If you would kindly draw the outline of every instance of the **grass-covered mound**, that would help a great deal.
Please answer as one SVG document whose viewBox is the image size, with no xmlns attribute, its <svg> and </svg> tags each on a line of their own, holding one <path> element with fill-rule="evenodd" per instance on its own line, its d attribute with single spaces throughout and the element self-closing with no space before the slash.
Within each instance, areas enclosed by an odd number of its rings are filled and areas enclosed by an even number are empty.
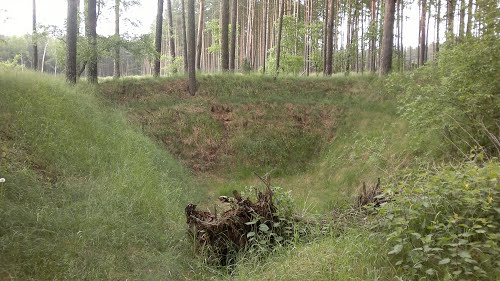
<svg viewBox="0 0 500 281">
<path fill-rule="evenodd" d="M 305 171 L 310 162 L 318 157 L 322 147 L 331 140 L 341 112 L 333 101 L 335 93 L 340 93 L 343 85 L 336 85 L 325 79 L 308 80 L 300 79 L 288 79 L 284 81 L 275 81 L 271 78 L 255 76 L 216 75 L 200 77 L 200 90 L 194 98 L 185 91 L 186 80 L 182 78 L 171 78 L 159 80 L 147 79 L 129 79 L 104 83 L 101 87 L 101 91 L 114 102 L 125 106 L 130 113 L 130 118 L 141 125 L 145 133 L 164 145 L 169 151 L 194 171 L 209 172 L 216 174 L 231 175 L 242 178 L 247 177 L 255 172 L 264 172 L 274 169 L 274 175 L 287 175 Z"/>
<path fill-rule="evenodd" d="M 129 125 L 122 113 L 101 104 L 94 94 L 94 90 L 87 85 L 69 87 L 61 80 L 38 74 L 1 71 L 0 78 L 0 175 L 7 181 L 0 184 L 0 279 L 12 278 L 22 280 L 33 278 L 40 280 L 71 279 L 101 280 L 110 279 L 176 279 L 184 267 L 183 247 L 179 240 L 184 239 L 184 226 L 183 209 L 188 198 L 193 201 L 194 189 L 187 172 L 171 156 Z"/>
<path fill-rule="evenodd" d="M 164 78 L 158 80 L 147 78 L 104 82 L 100 87 L 100 92 L 114 104 L 119 105 L 128 112 L 129 119 L 189 167 L 202 173 L 198 173 L 214 195 L 231 194 L 232 190 L 259 183 L 253 172 L 261 174 L 271 172 L 274 184 L 290 190 L 299 203 L 317 211 L 326 211 L 339 206 L 349 206 L 357 188 L 364 182 L 376 182 L 378 176 L 385 178 L 394 167 L 405 165 L 407 159 L 401 153 L 405 148 L 406 123 L 398 120 L 395 99 L 382 95 L 375 90 L 381 86 L 373 76 L 324 78 L 320 77 L 297 78 L 287 77 L 275 80 L 270 77 L 251 75 L 207 75 L 199 77 L 199 92 L 192 98 L 186 91 L 186 79 L 181 77 Z"/>
</svg>

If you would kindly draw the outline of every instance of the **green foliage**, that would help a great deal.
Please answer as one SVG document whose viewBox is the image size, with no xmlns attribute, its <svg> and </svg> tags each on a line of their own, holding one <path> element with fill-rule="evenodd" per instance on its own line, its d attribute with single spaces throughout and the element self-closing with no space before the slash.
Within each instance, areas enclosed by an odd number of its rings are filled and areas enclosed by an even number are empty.
<svg viewBox="0 0 500 281">
<path fill-rule="evenodd" d="M 386 256 L 379 253 L 384 244 L 382 237 L 374 235 L 368 230 L 362 227 L 347 229 L 339 235 L 339 233 L 330 233 L 312 241 L 295 243 L 292 247 L 277 248 L 266 260 L 258 261 L 249 257 L 240 261 L 233 275 L 220 278 L 220 280 L 277 280 L 286 281 L 319 280 L 323 281 L 332 280 L 396 280 L 394 268 L 389 266 Z"/>
<path fill-rule="evenodd" d="M 221 42 L 220 44 L 221 38 L 221 34 L 220 23 L 218 19 L 212 19 L 206 23 L 206 28 L 205 32 L 210 32 L 213 39 L 212 43 L 207 49 L 208 51 L 212 53 L 219 52 L 221 49 Z"/>
<path fill-rule="evenodd" d="M 500 73 L 500 44 L 498 38 L 470 39 L 465 43 L 450 47 L 441 52 L 436 63 L 418 69 L 407 74 L 395 74 L 388 81 L 387 85 L 389 90 L 398 95 L 401 103 L 400 109 L 403 117 L 408 120 L 419 139 L 427 139 L 431 136 L 441 136 L 441 139 L 445 139 L 463 154 L 472 146 L 479 145 L 487 148 L 491 154 L 496 143 L 488 136 L 500 136 L 500 82 L 498 78 Z M 497 143 L 496 153 L 500 151 Z"/>
<path fill-rule="evenodd" d="M 384 219 L 381 227 L 388 233 L 387 238 L 391 249 L 388 253 L 393 259 L 394 264 L 402 268 L 406 278 L 417 279 L 426 276 L 427 280 L 444 279 L 475 279 L 492 280 L 500 275 L 500 184 L 500 164 L 496 161 L 482 163 L 468 163 L 416 170 L 405 176 L 399 184 L 385 192 L 395 200 L 381 208 Z"/>
<path fill-rule="evenodd" d="M 320 40 L 323 36 L 323 25 L 319 22 L 314 22 L 310 25 L 306 25 L 300 21 L 296 22 L 296 19 L 292 16 L 283 16 L 283 25 L 281 46 L 280 73 L 283 73 L 296 75 L 300 74 L 304 67 L 304 56 L 303 56 L 305 44 L 304 43 L 306 36 L 309 36 L 311 44 L 311 49 L 310 58 L 311 68 L 318 70 L 322 69 L 323 60 L 322 59 L 322 52 L 320 46 Z M 269 66 L 266 70 L 267 72 L 272 74 L 276 71 L 275 67 L 276 63 L 276 47 L 268 49 L 267 63 Z M 277 19 L 274 26 L 278 26 L 279 22 Z"/>
<path fill-rule="evenodd" d="M 0 68 L 7 69 L 11 69 L 15 68 L 19 66 L 18 62 L 20 61 L 20 55 L 16 55 L 13 59 L 4 61 L 0 61 Z"/>
<path fill-rule="evenodd" d="M 187 258 L 183 253 L 184 222 L 182 211 L 187 201 L 199 196 L 199 191 L 193 185 L 187 172 L 170 156 L 128 124 L 122 113 L 103 105 L 95 95 L 93 88 L 85 84 L 70 88 L 64 81 L 47 76 L 28 72 L 20 73 L 0 70 L 0 165 L 0 175 L 7 180 L 0 184 L 0 257 L 1 278 L 9 275 L 19 280 L 78 279 L 100 280 L 113 279 L 130 279 L 145 280 L 154 276 L 160 279 L 178 279 Z"/>
<path fill-rule="evenodd" d="M 295 206 L 292 198 L 289 192 L 285 192 L 282 188 L 273 186 L 271 189 L 273 193 L 273 202 L 276 208 L 275 221 L 267 221 L 258 215 L 254 216 L 253 220 L 245 224 L 252 226 L 252 231 L 247 233 L 248 242 L 246 250 L 249 254 L 255 257 L 262 258 L 266 257 L 278 247 L 289 245 L 294 243 L 294 234 L 297 234 L 298 228 L 303 227 L 293 221 L 292 218 L 295 210 Z M 244 197 L 255 194 L 259 191 L 256 187 L 251 186 L 246 188 Z"/>
</svg>

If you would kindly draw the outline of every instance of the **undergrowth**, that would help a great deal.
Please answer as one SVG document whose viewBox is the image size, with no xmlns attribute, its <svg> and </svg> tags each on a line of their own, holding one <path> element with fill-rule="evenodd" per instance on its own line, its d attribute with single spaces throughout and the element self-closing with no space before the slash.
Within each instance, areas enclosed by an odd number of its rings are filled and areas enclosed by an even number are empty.
<svg viewBox="0 0 500 281">
<path fill-rule="evenodd" d="M 469 162 L 432 168 L 426 167 L 413 170 L 402 178 L 397 185 L 386 190 L 386 196 L 391 197 L 394 201 L 385 205 L 380 211 L 383 221 L 380 226 L 386 234 L 391 249 L 388 253 L 395 265 L 403 269 L 404 279 L 453 280 L 457 279 L 492 280 L 499 276 L 500 256 L 500 183 L 500 165 L 495 161 L 480 163 Z"/>
<path fill-rule="evenodd" d="M 26 280 L 33 278 L 40 280 L 69 279 L 147 279 L 152 277 L 165 279 L 178 278 L 187 262 L 182 245 L 184 238 L 182 211 L 187 199 L 199 198 L 201 190 L 194 191 L 190 176 L 174 159 L 129 125 L 121 112 L 102 105 L 95 96 L 93 88 L 85 84 L 71 88 L 61 80 L 38 74 L 1 71 L 0 76 L 0 176 L 6 179 L 0 185 L 0 278 Z"/>
</svg>

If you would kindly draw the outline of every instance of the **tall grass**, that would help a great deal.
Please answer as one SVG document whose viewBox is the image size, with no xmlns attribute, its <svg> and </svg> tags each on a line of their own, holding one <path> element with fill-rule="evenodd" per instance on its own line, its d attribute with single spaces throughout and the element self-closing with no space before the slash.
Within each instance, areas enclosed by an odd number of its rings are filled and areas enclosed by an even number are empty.
<svg viewBox="0 0 500 281">
<path fill-rule="evenodd" d="M 197 97 L 189 97 L 185 90 L 186 79 L 175 77 L 158 80 L 144 79 L 129 79 L 105 82 L 99 90 L 114 103 L 122 105 L 129 113 L 129 118 L 140 125 L 146 134 L 161 143 L 178 158 L 197 171 L 208 171 L 209 188 L 216 193 L 229 193 L 234 189 L 257 183 L 254 173 L 271 172 L 274 184 L 293 190 L 297 198 L 309 198 L 309 202 L 319 212 L 328 210 L 335 206 L 349 206 L 356 189 L 364 181 L 376 182 L 377 176 L 404 162 L 401 155 L 405 150 L 406 123 L 398 119 L 394 98 L 382 95 L 376 89 L 381 87 L 372 76 L 344 77 L 327 78 L 323 77 L 286 77 L 276 81 L 271 77 L 252 75 L 205 75 L 199 77 L 200 87 Z"/>
<path fill-rule="evenodd" d="M 220 167 L 198 175 L 214 197 L 222 194 L 229 195 L 235 189 L 242 189 L 246 186 L 260 184 L 252 172 L 262 173 L 272 171 L 272 184 L 291 191 L 300 212 L 323 213 L 327 220 L 333 208 L 348 208 L 353 204 L 357 189 L 365 181 L 369 184 L 376 182 L 379 176 L 384 183 L 401 167 L 407 165 L 411 150 L 408 146 L 406 122 L 399 120 L 394 98 L 376 91 L 381 86 L 373 77 L 299 78 L 283 78 L 275 81 L 270 77 L 229 75 L 209 75 L 200 77 L 200 89 L 196 97 L 185 98 L 182 78 L 168 78 L 163 80 L 164 86 L 144 80 L 109 81 L 100 88 L 113 103 L 121 104 L 129 113 L 129 118 L 142 126 L 147 135 L 160 141 L 183 161 L 202 160 L 194 151 L 208 151 L 211 143 L 219 144 L 225 138 L 230 154 L 219 160 Z M 298 244 L 274 253 L 264 262 L 242 256 L 230 278 L 226 271 L 200 266 L 200 273 L 194 275 L 194 279 L 281 280 L 389 280 L 395 274 L 385 257 L 384 240 L 358 225 L 351 230 L 306 244 Z M 215 105 L 231 109 L 218 120 L 210 108 Z M 173 136 L 174 142 L 164 142 Z"/>
<path fill-rule="evenodd" d="M 46 76 L 32 73 L 0 72 L 0 175 L 7 180 L 0 185 L 0 278 L 31 279 L 123 279 L 174 278 L 183 271 L 185 258 L 182 245 L 184 224 L 182 217 L 184 204 L 202 194 L 193 184 L 188 173 L 169 155 L 128 124 L 123 114 L 100 103 L 93 88 L 87 85 L 68 87 L 63 81 Z"/>
<path fill-rule="evenodd" d="M 389 266 L 387 259 L 381 252 L 384 242 L 382 237 L 371 234 L 368 230 L 360 228 L 349 229 L 338 236 L 326 237 L 313 243 L 302 245 L 297 245 L 297 248 L 289 249 L 283 249 L 270 256 L 269 260 L 264 263 L 255 263 L 250 260 L 242 262 L 234 273 L 234 280 L 326 280 L 395 280 L 395 270 Z"/>
</svg>

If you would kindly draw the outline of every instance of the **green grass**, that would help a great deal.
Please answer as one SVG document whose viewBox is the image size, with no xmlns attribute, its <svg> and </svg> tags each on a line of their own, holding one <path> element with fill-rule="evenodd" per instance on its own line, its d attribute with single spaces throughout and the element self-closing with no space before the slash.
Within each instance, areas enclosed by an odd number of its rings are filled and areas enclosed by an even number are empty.
<svg viewBox="0 0 500 281">
<path fill-rule="evenodd" d="M 323 280 L 396 280 L 396 271 L 388 265 L 387 258 L 382 251 L 384 243 L 382 237 L 377 236 L 362 228 L 348 229 L 338 237 L 327 237 L 309 244 L 299 245 L 292 249 L 282 249 L 273 254 L 264 262 L 242 261 L 234 274 L 235 278 L 227 278 L 233 280 Z"/>
<path fill-rule="evenodd" d="M 92 87 L 85 85 L 70 87 L 60 80 L 43 75 L 29 73 L 1 72 L 0 77 L 0 175 L 7 180 L 0 185 L 0 279 L 13 278 L 23 280 L 34 278 L 38 280 L 73 279 L 101 280 L 106 279 L 177 279 L 187 266 L 188 255 L 185 255 L 183 209 L 188 200 L 198 201 L 204 192 L 196 188 L 188 172 L 168 154 L 128 124 L 123 114 L 104 105 L 96 98 Z"/>
<path fill-rule="evenodd" d="M 146 134 L 161 144 L 187 166 L 198 172 L 211 195 L 228 194 L 233 190 L 260 183 L 253 173 L 263 174 L 271 171 L 274 184 L 292 191 L 301 207 L 316 212 L 325 212 L 336 207 L 347 207 L 352 204 L 353 195 L 363 182 L 374 183 L 379 176 L 383 179 L 390 177 L 396 169 L 407 164 L 408 142 L 406 125 L 398 116 L 394 99 L 377 91 L 382 85 L 372 76 L 343 77 L 327 78 L 320 77 L 298 78 L 288 77 L 275 80 L 271 77 L 252 75 L 201 75 L 199 79 L 199 91 L 196 97 L 190 97 L 186 91 L 186 80 L 181 77 L 155 79 L 127 79 L 103 83 L 99 89 L 108 100 L 126 110 L 131 121 L 141 127 Z"/>
<path fill-rule="evenodd" d="M 380 92 L 381 84 L 373 76 L 323 78 L 319 77 L 301 78 L 286 77 L 276 80 L 266 76 L 216 75 L 199 76 L 200 89 L 196 97 L 189 97 L 185 90 L 183 78 L 174 78 L 112 81 L 102 84 L 100 90 L 112 104 L 118 104 L 128 112 L 129 119 L 183 162 L 198 171 L 198 180 L 211 194 L 211 202 L 219 195 L 230 195 L 233 189 L 242 190 L 245 186 L 262 185 L 253 173 L 272 172 L 273 184 L 291 191 L 300 212 L 310 214 L 319 213 L 328 218 L 332 210 L 351 206 L 358 189 L 363 183 L 374 184 L 379 176 L 386 183 L 400 168 L 408 166 L 416 152 L 412 149 L 406 123 L 399 118 L 395 99 Z M 397 272 L 388 263 L 384 241 L 358 225 L 338 236 L 332 236 L 278 251 L 262 262 L 243 257 L 230 279 L 245 280 L 390 280 Z M 198 266 L 199 274 L 194 273 L 194 279 L 227 278 L 226 272 Z M 116 92 L 121 87 L 128 89 L 144 89 L 136 92 Z M 212 159 L 209 154 L 204 156 L 203 151 L 212 151 Z"/>
<path fill-rule="evenodd" d="M 383 239 L 358 226 L 336 236 L 330 236 L 277 251 L 267 259 L 256 264 L 245 258 L 238 262 L 233 277 L 192 258 L 191 246 L 184 233 L 183 208 L 188 201 L 211 207 L 216 197 L 250 185 L 261 185 L 253 173 L 273 173 L 273 184 L 291 191 L 300 212 L 321 213 L 327 218 L 333 209 L 350 207 L 362 181 L 373 183 L 380 176 L 383 181 L 409 162 L 409 151 L 406 124 L 398 119 L 394 99 L 374 90 L 380 86 L 374 77 L 296 78 L 286 77 L 276 80 L 265 76 L 219 75 L 199 76 L 200 88 L 197 96 L 191 98 L 186 91 L 188 82 L 182 77 L 154 79 L 126 79 L 104 82 L 95 89 L 85 84 L 71 88 L 59 80 L 35 74 L 2 73 L 0 96 L 1 175 L 8 181 L 0 186 L 0 279 L 11 276 L 21 279 L 126 279 L 149 280 L 168 279 L 207 280 L 235 278 L 241 280 L 302 280 L 306 277 L 312 280 L 388 280 L 394 272 L 387 264 Z M 195 179 L 188 170 L 195 170 Z"/>
</svg>

